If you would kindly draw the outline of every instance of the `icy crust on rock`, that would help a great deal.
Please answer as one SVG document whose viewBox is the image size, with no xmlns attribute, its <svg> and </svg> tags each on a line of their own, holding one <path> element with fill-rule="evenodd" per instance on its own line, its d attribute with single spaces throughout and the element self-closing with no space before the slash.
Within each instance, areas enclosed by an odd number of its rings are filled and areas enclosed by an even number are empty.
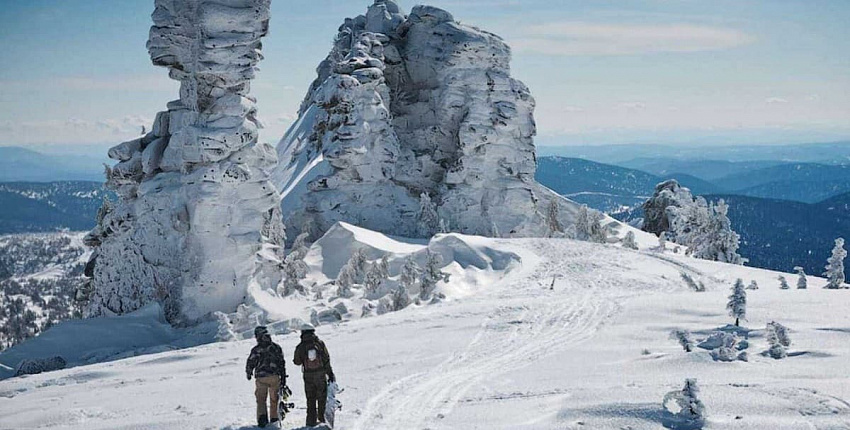
<svg viewBox="0 0 850 430">
<path fill-rule="evenodd" d="M 537 131 L 533 117 L 534 101 L 526 85 L 510 76 L 511 49 L 497 35 L 456 22 L 450 13 L 430 6 L 417 6 L 405 17 L 392 0 L 376 0 L 364 15 L 348 19 L 340 27 L 330 54 L 317 68 L 318 75 L 301 106 L 299 118 L 277 147 L 281 163 L 273 175 L 282 195 L 282 210 L 287 225 L 299 232 L 307 228 L 315 238 L 339 220 L 386 233 L 410 237 L 429 237 L 440 229 L 487 236 L 545 236 L 548 228 L 544 214 L 553 201 L 560 206 L 561 225 L 573 225 L 578 206 L 533 181 L 536 163 L 533 137 Z M 421 203 L 430 199 L 439 218 L 422 221 Z"/>
<path fill-rule="evenodd" d="M 278 159 L 270 145 L 258 144 L 255 100 L 249 96 L 250 83 L 260 59 L 261 37 L 267 33 L 270 0 L 157 0 L 147 46 L 154 65 L 168 67 L 170 78 L 180 81 L 180 99 L 168 103 L 168 111 L 158 113 L 151 133 L 112 148 L 108 155 L 119 162 L 107 172 L 107 185 L 119 194 L 119 202 L 103 206 L 97 227 L 86 238 L 96 248 L 86 315 L 96 316 L 128 313 L 152 302 L 161 302 L 170 322 L 192 322 L 213 311 L 233 311 L 243 300 L 248 284 L 256 278 L 273 281 L 274 275 L 259 273 L 263 265 L 273 265 L 284 236 L 278 208 L 279 196 L 268 175 Z"/>
</svg>

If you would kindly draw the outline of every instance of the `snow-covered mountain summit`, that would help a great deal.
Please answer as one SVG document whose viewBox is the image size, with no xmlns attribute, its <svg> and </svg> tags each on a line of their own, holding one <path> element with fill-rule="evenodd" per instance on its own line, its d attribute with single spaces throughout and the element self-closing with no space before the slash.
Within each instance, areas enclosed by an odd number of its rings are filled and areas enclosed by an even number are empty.
<svg viewBox="0 0 850 430">
<path fill-rule="evenodd" d="M 339 29 L 330 53 L 317 69 L 318 74 L 302 104 L 299 118 L 278 145 L 279 165 L 272 176 L 282 195 L 282 211 L 286 225 L 296 233 L 309 230 L 314 239 L 340 220 L 378 231 L 410 237 L 429 237 L 441 229 L 488 236 L 545 236 L 550 228 L 546 214 L 553 204 L 562 225 L 572 225 L 579 206 L 562 198 L 534 181 L 536 158 L 533 140 L 536 130 L 533 113 L 535 103 L 526 85 L 510 76 L 511 50 L 500 37 L 475 27 L 458 23 L 449 12 L 430 6 L 415 6 L 409 15 L 403 15 L 393 0 L 376 0 L 364 15 L 346 19 Z"/>
</svg>

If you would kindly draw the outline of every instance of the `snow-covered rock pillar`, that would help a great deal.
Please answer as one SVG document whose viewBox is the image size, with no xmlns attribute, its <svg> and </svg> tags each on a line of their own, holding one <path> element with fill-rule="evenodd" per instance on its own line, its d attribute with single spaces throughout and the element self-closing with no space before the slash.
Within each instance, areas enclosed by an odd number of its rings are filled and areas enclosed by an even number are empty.
<svg viewBox="0 0 850 430">
<path fill-rule="evenodd" d="M 180 82 L 180 99 L 168 103 L 168 111 L 158 113 L 152 131 L 138 139 L 111 148 L 109 155 L 120 162 L 107 172 L 107 185 L 117 192 L 121 200 L 102 209 L 98 225 L 87 238 L 96 249 L 86 314 L 90 316 L 127 313 L 154 301 L 162 303 L 171 323 L 191 323 L 214 311 L 232 312 L 244 299 L 248 285 L 253 281 L 275 282 L 275 276 L 261 269 L 274 265 L 284 234 L 279 212 L 279 195 L 267 176 L 278 160 L 272 147 L 257 142 L 259 124 L 254 99 L 248 95 L 260 55 L 261 39 L 268 32 L 270 0 L 157 0 L 147 46 L 154 65 L 169 67 L 169 76 Z"/>
</svg>

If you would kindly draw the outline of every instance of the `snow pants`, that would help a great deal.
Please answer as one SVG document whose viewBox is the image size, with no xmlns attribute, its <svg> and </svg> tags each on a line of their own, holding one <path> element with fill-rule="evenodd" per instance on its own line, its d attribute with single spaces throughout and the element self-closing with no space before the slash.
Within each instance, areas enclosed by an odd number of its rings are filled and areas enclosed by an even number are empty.
<svg viewBox="0 0 850 430">
<path fill-rule="evenodd" d="M 327 397 L 327 378 L 325 372 L 303 373 L 305 393 L 307 400 L 307 417 L 306 426 L 314 426 L 321 422 L 326 422 L 324 417 Z"/>
<path fill-rule="evenodd" d="M 255 394 L 257 405 L 257 415 L 258 421 L 261 416 L 265 416 L 271 419 L 279 419 L 278 412 L 278 395 L 281 382 L 280 376 L 275 375 L 270 376 L 256 377 L 256 383 Z M 266 403 L 267 398 L 271 401 L 268 409 Z"/>
</svg>

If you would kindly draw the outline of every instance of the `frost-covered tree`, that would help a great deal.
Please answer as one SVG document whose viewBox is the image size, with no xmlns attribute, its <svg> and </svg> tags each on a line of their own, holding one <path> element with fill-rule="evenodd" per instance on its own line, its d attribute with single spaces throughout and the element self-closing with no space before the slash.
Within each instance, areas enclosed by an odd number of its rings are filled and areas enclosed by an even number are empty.
<svg viewBox="0 0 850 430">
<path fill-rule="evenodd" d="M 684 350 L 686 352 L 692 352 L 694 344 L 690 331 L 683 329 L 673 330 L 670 334 L 670 338 L 676 340 Z"/>
<path fill-rule="evenodd" d="M 682 428 L 697 429 L 701 429 L 704 425 L 706 417 L 705 407 L 699 398 L 699 390 L 696 379 L 686 379 L 683 389 L 671 392 L 665 395 L 663 402 L 663 407 L 675 415 L 677 419 L 681 421 Z M 675 406 L 671 405 L 675 401 Z"/>
<path fill-rule="evenodd" d="M 304 289 L 299 282 L 306 277 L 308 270 L 308 266 L 303 260 L 309 250 L 307 246 L 307 241 L 308 233 L 302 233 L 297 236 L 289 253 L 282 262 L 283 280 L 281 286 L 277 288 L 280 295 L 287 296 L 297 291 L 304 292 Z"/>
<path fill-rule="evenodd" d="M 717 203 L 712 205 L 710 219 L 704 232 L 689 240 L 687 244 L 692 251 L 692 255 L 697 258 L 736 264 L 742 264 L 746 261 L 737 253 L 740 243 L 740 236 L 732 230 L 730 220 L 728 216 L 728 206 L 722 198 Z"/>
<path fill-rule="evenodd" d="M 797 285 L 797 289 L 807 289 L 807 277 L 803 267 L 799 266 L 795 266 L 794 269 L 798 276 Z"/>
<path fill-rule="evenodd" d="M 442 259 L 440 255 L 426 250 L 426 265 L 420 276 L 420 300 L 429 300 L 436 286 L 440 282 L 449 282 L 449 274 L 441 271 L 441 267 Z"/>
<path fill-rule="evenodd" d="M 436 232 L 439 226 L 440 220 L 438 215 L 436 206 L 428 194 L 424 192 L 420 194 L 419 209 L 417 216 L 417 225 L 419 230 L 419 234 L 425 237 L 430 237 Z"/>
<path fill-rule="evenodd" d="M 770 346 L 768 353 L 773 359 L 781 359 L 787 357 L 787 353 L 786 348 L 790 346 L 791 342 L 788 328 L 776 322 L 769 322 L 766 327 L 766 332 L 767 340 Z"/>
<path fill-rule="evenodd" d="M 439 233 L 446 234 L 451 232 L 451 230 L 449 224 L 444 218 L 440 218 L 439 225 Z"/>
<path fill-rule="evenodd" d="M 700 347 L 710 350 L 710 355 L 715 361 L 730 362 L 738 360 L 747 361 L 748 357 L 745 351 L 741 351 L 739 337 L 734 333 L 730 333 L 722 331 L 715 331 L 709 335 L 709 337 L 699 344 Z"/>
<path fill-rule="evenodd" d="M 564 229 L 560 221 L 560 207 L 558 201 L 554 199 L 550 201 L 549 206 L 547 210 L 546 218 L 546 222 L 549 232 L 549 237 L 559 237 L 563 235 Z"/>
<path fill-rule="evenodd" d="M 636 242 L 634 233 L 630 230 L 625 236 L 622 241 L 622 246 L 625 248 L 632 249 L 636 250 L 639 249 L 638 245 Z"/>
<path fill-rule="evenodd" d="M 585 241 L 590 239 L 592 231 L 592 219 L 588 207 L 585 205 L 581 205 L 577 214 L 575 227 L 576 235 L 576 239 Z"/>
<path fill-rule="evenodd" d="M 365 280 L 366 292 L 370 295 L 374 295 L 385 280 L 389 278 L 389 265 L 387 256 L 385 254 L 382 258 L 371 265 L 366 275 Z"/>
<path fill-rule="evenodd" d="M 697 292 L 705 292 L 706 288 L 703 282 L 700 281 L 698 282 L 689 274 L 685 272 L 680 272 L 680 275 L 687 285 L 692 289 Z"/>
<path fill-rule="evenodd" d="M 742 319 L 746 320 L 746 314 L 747 296 L 745 287 L 742 279 L 738 278 L 733 287 L 732 293 L 728 298 L 729 300 L 726 307 L 729 312 L 729 315 L 735 318 L 735 325 L 740 327 L 740 320 Z"/>
<path fill-rule="evenodd" d="M 757 290 L 759 289 L 758 282 L 757 284 L 756 280 L 751 280 L 751 282 L 746 288 L 746 289 L 751 290 Z"/>
<path fill-rule="evenodd" d="M 391 298 L 393 311 L 398 311 L 403 309 L 410 305 L 411 303 L 408 290 L 402 285 L 398 285 L 392 294 Z"/>
<path fill-rule="evenodd" d="M 422 271 L 421 267 L 415 261 L 412 256 L 408 256 L 405 260 L 400 273 L 399 283 L 407 290 L 411 290 L 415 287 L 419 280 L 420 275 Z"/>
<path fill-rule="evenodd" d="M 348 263 L 354 270 L 354 282 L 357 283 L 363 282 L 365 278 L 368 267 L 368 259 L 366 252 L 364 248 L 360 247 L 355 250 L 350 258 Z"/>
<path fill-rule="evenodd" d="M 606 229 L 602 225 L 602 220 L 604 219 L 604 215 L 597 211 L 593 210 L 590 214 L 590 218 L 591 222 L 590 227 L 590 236 L 589 241 L 596 243 L 607 243 L 607 233 Z"/>
<path fill-rule="evenodd" d="M 337 293 L 338 297 L 351 297 L 352 293 L 351 288 L 356 284 L 356 270 L 349 260 L 341 269 L 335 282 L 338 288 Z"/>
<path fill-rule="evenodd" d="M 830 258 L 828 258 L 824 274 L 827 279 L 826 289 L 835 289 L 846 288 L 845 281 L 844 264 L 844 260 L 847 256 L 847 252 L 844 248 L 844 238 L 837 238 Z"/>
<path fill-rule="evenodd" d="M 780 283 L 780 289 L 786 290 L 790 289 L 790 285 L 788 284 L 787 280 L 783 275 L 779 275 L 778 278 L 778 279 Z"/>
</svg>

